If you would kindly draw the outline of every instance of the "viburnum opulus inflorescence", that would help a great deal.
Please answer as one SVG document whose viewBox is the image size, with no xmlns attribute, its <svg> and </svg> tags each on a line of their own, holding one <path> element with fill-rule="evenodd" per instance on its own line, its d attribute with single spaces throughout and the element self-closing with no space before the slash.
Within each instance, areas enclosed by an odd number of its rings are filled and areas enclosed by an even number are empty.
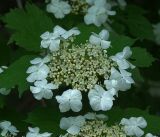
<svg viewBox="0 0 160 137">
<path fill-rule="evenodd" d="M 104 29 L 98 34 L 92 33 L 88 40 L 83 44 L 75 44 L 76 35 L 81 35 L 78 28 L 73 28 L 68 31 L 59 26 L 55 26 L 52 32 L 46 32 L 41 35 L 42 40 L 41 43 L 41 48 L 44 48 L 46 51 L 46 56 L 42 58 L 36 58 L 31 61 L 32 66 L 28 68 L 27 72 L 29 75 L 26 80 L 34 84 L 29 88 L 33 94 L 35 98 L 39 100 L 43 98 L 47 99 L 51 99 L 53 95 L 53 90 L 57 89 L 62 86 L 66 86 L 66 90 L 60 95 L 56 96 L 57 101 L 61 112 L 66 112 L 70 110 L 77 112 L 81 110 L 83 105 L 81 92 L 88 94 L 89 102 L 93 110 L 97 111 L 101 110 L 105 111 L 111 109 L 113 104 L 114 96 L 118 94 L 118 91 L 125 91 L 129 89 L 134 82 L 131 76 L 131 73 L 126 70 L 135 67 L 127 60 L 131 55 L 132 53 L 129 47 L 125 47 L 122 52 L 120 52 L 113 56 L 108 56 L 107 49 L 111 47 L 111 43 L 109 40 L 109 32 Z"/>
<path fill-rule="evenodd" d="M 65 15 L 66 15 L 71 13 L 77 15 L 77 14 L 84 15 L 84 22 L 89 25 L 89 24 L 93 24 L 97 26 L 101 26 L 103 24 L 107 21 L 109 21 L 108 17 L 111 16 L 115 15 L 117 13 L 114 11 L 112 11 L 112 7 L 113 5 L 117 5 L 117 2 L 115 2 L 115 4 L 111 4 L 114 2 L 111 2 L 107 0 L 69 0 L 65 1 L 61 0 L 51 0 L 51 2 L 47 4 L 46 9 L 48 12 L 53 13 L 56 18 L 61 19 L 65 17 Z M 123 3 L 120 5 L 124 6 L 124 0 L 118 0 L 118 3 Z"/>
</svg>

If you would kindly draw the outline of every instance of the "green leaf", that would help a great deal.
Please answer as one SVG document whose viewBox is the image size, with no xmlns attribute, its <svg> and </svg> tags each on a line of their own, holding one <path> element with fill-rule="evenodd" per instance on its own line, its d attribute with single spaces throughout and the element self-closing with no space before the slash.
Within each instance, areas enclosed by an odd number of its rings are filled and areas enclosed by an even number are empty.
<svg viewBox="0 0 160 137">
<path fill-rule="evenodd" d="M 124 110 L 119 108 L 113 108 L 113 109 L 105 113 L 109 116 L 108 124 L 112 124 L 116 122 L 118 123 L 120 122 L 122 118 L 138 117 L 140 117 L 140 116 L 145 118 L 147 122 L 147 127 L 143 130 L 147 133 L 159 134 L 160 132 L 160 117 L 148 114 L 148 112 L 140 110 L 141 109 L 133 108 L 129 108 Z"/>
<path fill-rule="evenodd" d="M 37 126 L 41 129 L 42 133 L 43 131 L 46 132 L 46 131 L 49 132 L 53 133 L 55 136 L 55 134 L 59 135 L 60 133 L 60 129 L 59 125 L 61 117 L 60 113 L 57 111 L 59 110 L 55 111 L 54 108 L 38 108 L 33 111 L 34 112 L 29 113 L 28 117 L 25 121 L 28 123 L 32 124 L 33 126 Z"/>
<path fill-rule="evenodd" d="M 133 69 L 131 71 L 133 78 L 136 82 L 134 83 L 139 82 L 144 82 L 144 79 L 140 73 L 139 69 L 137 68 Z"/>
<path fill-rule="evenodd" d="M 5 104 L 5 97 L 4 96 L 0 94 L 0 108 L 3 108 Z"/>
<path fill-rule="evenodd" d="M 126 18 L 125 22 L 129 29 L 129 32 L 134 36 L 138 38 L 143 39 L 153 40 L 154 38 L 153 29 L 152 25 L 145 17 L 138 14 L 139 15 L 135 14 L 137 15 L 134 14 L 134 15 L 129 14 L 127 20 Z"/>
<path fill-rule="evenodd" d="M 155 60 L 149 52 L 147 52 L 147 50 L 143 48 L 138 47 L 134 47 L 133 49 L 132 47 L 132 53 L 133 51 L 132 58 L 133 59 L 135 60 L 131 62 L 133 63 L 133 64 L 138 67 L 148 67 L 152 65 L 152 62 L 156 61 Z"/>
<path fill-rule="evenodd" d="M 121 52 L 122 51 L 124 47 L 129 46 L 129 47 L 133 45 L 135 43 L 136 39 L 132 39 L 132 38 L 126 36 L 120 35 L 114 33 L 110 33 L 110 37 L 109 40 L 111 40 L 111 45 L 112 47 L 108 49 L 108 53 L 112 55 L 116 54 L 117 52 Z"/>
<path fill-rule="evenodd" d="M 7 40 L 4 35 L 5 34 L 0 33 L 0 66 L 3 65 L 7 65 L 9 61 L 10 55 L 10 50 L 8 46 L 7 45 Z"/>
<path fill-rule="evenodd" d="M 125 8 L 125 12 L 127 12 L 127 14 L 132 15 L 144 15 L 146 12 L 146 10 L 142 9 L 143 8 L 136 6 L 138 5 L 127 5 L 126 10 Z"/>
<path fill-rule="evenodd" d="M 14 31 L 11 37 L 10 42 L 11 42 L 15 41 L 17 45 L 24 48 L 29 51 L 40 51 L 40 40 L 41 42 L 40 35 L 43 33 L 47 31 L 50 31 L 53 27 L 54 26 L 52 20 L 41 10 L 36 6 L 32 4 L 27 4 L 26 6 L 26 10 L 18 9 L 13 9 L 8 13 L 5 16 L 3 20 L 6 24 L 6 27 Z"/>
<path fill-rule="evenodd" d="M 0 73 L 0 87 L 3 88 L 1 87 L 8 88 L 6 89 L 12 88 L 16 86 L 18 86 L 19 92 L 20 97 L 24 91 L 28 89 L 29 85 L 26 80 L 27 75 L 26 72 L 27 68 L 30 66 L 30 62 L 29 61 L 35 56 L 31 55 L 26 55 L 22 57 L 9 66 L 9 68 L 5 70 L 1 75 Z"/>
</svg>

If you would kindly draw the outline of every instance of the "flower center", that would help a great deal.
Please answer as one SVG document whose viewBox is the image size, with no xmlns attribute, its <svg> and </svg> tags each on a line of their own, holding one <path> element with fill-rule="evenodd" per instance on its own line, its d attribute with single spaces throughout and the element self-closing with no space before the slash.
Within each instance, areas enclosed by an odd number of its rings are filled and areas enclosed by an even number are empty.
<svg viewBox="0 0 160 137">
<path fill-rule="evenodd" d="M 111 67 L 115 65 L 114 64 L 108 57 L 106 53 L 106 50 L 102 50 L 100 46 L 94 46 L 86 42 L 86 44 L 82 44 L 79 46 L 72 43 L 74 42 L 68 41 L 64 41 L 66 42 L 62 42 L 60 46 L 60 50 L 56 52 L 53 52 L 51 56 L 51 61 L 49 64 L 50 69 L 50 73 L 49 76 L 52 82 L 59 85 L 64 84 L 68 86 L 72 86 L 73 89 L 77 89 L 81 91 L 87 91 L 93 88 L 96 84 L 101 83 L 102 80 L 107 79 L 109 78 L 110 74 Z"/>
<path fill-rule="evenodd" d="M 72 13 L 77 15 L 78 14 L 82 14 L 86 13 L 89 6 L 87 2 L 84 0 L 69 0 L 69 4 L 71 5 L 72 9 Z"/>
</svg>

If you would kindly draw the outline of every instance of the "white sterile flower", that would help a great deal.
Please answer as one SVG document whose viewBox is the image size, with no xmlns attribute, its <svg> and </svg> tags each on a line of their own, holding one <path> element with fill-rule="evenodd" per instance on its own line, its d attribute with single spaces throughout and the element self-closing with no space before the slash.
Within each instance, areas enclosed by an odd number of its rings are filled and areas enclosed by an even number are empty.
<svg viewBox="0 0 160 137">
<path fill-rule="evenodd" d="M 44 33 L 40 36 L 42 40 L 41 43 L 41 47 L 44 48 L 49 48 L 50 51 L 58 51 L 60 47 L 60 42 L 62 38 L 65 39 L 67 39 L 73 35 L 79 35 L 80 33 L 80 32 L 76 27 L 71 29 L 68 31 L 57 25 L 57 26 L 54 27 L 53 32 L 53 33 L 46 32 Z"/>
<path fill-rule="evenodd" d="M 108 120 L 108 117 L 106 115 L 102 114 L 98 114 L 89 112 L 90 113 L 85 114 L 84 117 L 85 119 L 92 120 L 97 119 L 104 120 L 104 121 Z"/>
<path fill-rule="evenodd" d="M 120 124 L 124 126 L 124 130 L 127 135 L 130 136 L 134 136 L 134 135 L 138 137 L 141 137 L 144 133 L 144 131 L 140 128 L 144 128 L 148 125 L 147 124 L 146 120 L 142 117 L 132 117 L 129 119 L 123 118 L 120 123 Z"/>
<path fill-rule="evenodd" d="M 159 136 L 155 136 L 150 133 L 148 133 L 144 136 L 147 137 L 157 137 Z"/>
<path fill-rule="evenodd" d="M 110 46 L 111 42 L 109 41 L 108 40 L 109 36 L 109 32 L 107 30 L 103 29 L 99 34 L 98 36 L 96 33 L 94 33 L 90 36 L 89 41 L 90 43 L 95 45 L 99 45 L 103 48 L 101 49 L 108 49 Z"/>
<path fill-rule="evenodd" d="M 40 129 L 37 127 L 34 128 L 28 127 L 29 131 L 26 136 L 27 137 L 49 137 L 53 134 L 51 133 L 46 132 L 44 133 L 39 134 L 41 133 L 39 133 Z"/>
<path fill-rule="evenodd" d="M 57 25 L 58 26 L 55 26 L 53 30 L 53 34 L 55 38 L 62 38 L 67 39 L 73 35 L 79 35 L 80 34 L 80 30 L 79 32 L 78 28 L 75 27 L 69 30 L 68 31 Z"/>
<path fill-rule="evenodd" d="M 120 70 L 120 72 L 113 67 L 111 69 L 111 75 L 109 79 L 110 80 L 105 80 L 104 83 L 105 84 L 107 89 L 112 91 L 109 91 L 113 93 L 115 92 L 116 95 L 116 91 L 125 91 L 129 89 L 130 89 L 132 83 L 134 83 L 134 81 L 131 76 L 131 73 L 130 73 L 125 70 Z"/>
<path fill-rule="evenodd" d="M 60 41 L 59 36 L 56 32 L 56 34 L 48 32 L 43 33 L 41 36 L 40 36 L 42 40 L 41 43 L 41 48 L 49 48 L 50 51 L 58 51 L 59 49 Z"/>
<path fill-rule="evenodd" d="M 31 74 L 27 77 L 27 81 L 29 82 L 33 82 L 37 80 L 42 80 L 46 78 L 47 78 L 49 71 L 49 67 L 45 64 L 43 63 L 47 63 L 49 61 L 48 57 L 43 58 L 45 59 L 38 58 L 31 60 L 31 64 L 33 64 L 33 65 L 29 67 L 26 73 Z"/>
<path fill-rule="evenodd" d="M 114 15 L 116 14 L 115 11 L 111 11 L 111 6 L 110 4 L 105 1 L 107 0 L 95 0 L 94 3 L 94 5 L 89 8 L 86 15 L 85 14 L 84 20 L 87 25 L 91 24 L 95 24 L 96 26 L 100 26 L 104 23 L 105 23 L 108 18 L 108 15 Z"/>
<path fill-rule="evenodd" d="M 153 31 L 155 36 L 155 40 L 158 45 L 160 45 L 160 23 L 153 25 Z"/>
<path fill-rule="evenodd" d="M 85 118 L 82 116 L 76 116 L 78 117 L 74 117 L 62 118 L 60 122 L 60 128 L 66 130 L 67 130 L 67 132 L 73 135 L 75 135 L 79 133 L 80 129 L 85 123 Z"/>
<path fill-rule="evenodd" d="M 46 10 L 49 12 L 54 14 L 56 18 L 60 18 L 61 19 L 65 17 L 65 15 L 69 14 L 71 11 L 71 7 L 68 3 L 68 2 L 61 0 L 51 0 L 51 3 L 48 4 Z"/>
<path fill-rule="evenodd" d="M 34 59 L 29 62 L 34 65 L 40 65 L 38 66 L 44 65 L 44 64 L 49 62 L 50 61 L 50 57 L 48 56 L 43 57 L 45 58 L 41 58 L 39 57 Z"/>
<path fill-rule="evenodd" d="M 53 90 L 58 88 L 58 86 L 51 83 L 47 83 L 47 80 L 45 79 L 41 81 L 36 81 L 34 84 L 34 86 L 30 86 L 30 89 L 34 96 L 37 100 L 41 100 L 43 98 L 47 99 L 51 99 L 53 95 L 52 89 Z"/>
<path fill-rule="evenodd" d="M 119 69 L 125 69 L 132 68 L 132 69 L 136 67 L 133 65 L 128 61 L 127 60 L 132 54 L 132 52 L 130 48 L 131 47 L 125 47 L 122 52 L 117 53 L 115 56 L 111 56 L 111 59 L 116 62 L 119 67 Z"/>
<path fill-rule="evenodd" d="M 0 122 L 0 128 L 2 131 L 1 132 L 1 136 L 5 136 L 4 137 L 8 134 L 10 134 L 14 136 L 16 136 L 19 131 L 17 130 L 15 126 L 11 125 L 11 122 L 7 121 L 2 121 L 4 122 Z"/>
<path fill-rule="evenodd" d="M 61 112 L 66 112 L 70 110 L 70 109 L 75 112 L 79 112 L 82 108 L 82 104 L 81 99 L 82 101 L 82 96 L 80 91 L 76 89 L 70 89 L 64 92 L 63 93 L 61 96 L 56 96 L 57 102 L 60 103 L 59 106 Z"/>
<path fill-rule="evenodd" d="M 98 111 L 101 110 L 106 111 L 111 109 L 113 105 L 113 101 L 114 99 L 113 95 L 109 92 L 104 90 L 101 86 L 97 85 L 95 85 L 95 88 L 90 90 L 88 95 L 90 103 L 91 106 L 94 111 Z"/>
<path fill-rule="evenodd" d="M 61 37 L 65 39 L 67 39 L 73 35 L 79 35 L 80 34 L 80 30 L 79 32 L 78 28 L 75 27 L 71 29 L 70 30 L 65 32 Z"/>
</svg>

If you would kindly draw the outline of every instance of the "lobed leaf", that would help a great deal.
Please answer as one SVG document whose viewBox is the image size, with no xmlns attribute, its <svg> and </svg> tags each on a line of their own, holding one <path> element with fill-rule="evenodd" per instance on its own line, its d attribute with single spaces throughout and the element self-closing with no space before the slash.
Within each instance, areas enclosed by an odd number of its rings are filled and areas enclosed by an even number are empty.
<svg viewBox="0 0 160 137">
<path fill-rule="evenodd" d="M 53 23 L 51 19 L 41 10 L 35 5 L 31 4 L 27 4 L 25 8 L 25 10 L 21 9 L 13 9 L 8 13 L 5 15 L 3 20 L 6 24 L 6 27 L 12 30 L 13 30 L 13 34 L 11 35 L 10 42 L 11 42 L 15 41 L 17 45 L 24 48 L 29 51 L 40 51 L 40 35 L 45 32 L 48 31 L 50 31 L 53 27 Z"/>
<path fill-rule="evenodd" d="M 26 72 L 27 69 L 30 65 L 29 61 L 35 56 L 31 55 L 26 55 L 24 56 L 23 56 L 19 59 L 14 62 L 14 63 L 10 65 L 8 69 L 7 69 L 2 73 L 0 75 L 0 87 L 3 88 L 3 87 L 8 89 L 12 88 L 16 86 L 18 86 L 19 92 L 20 97 L 23 93 L 23 92 L 29 88 L 29 85 L 26 80 L 27 75 Z"/>
</svg>

